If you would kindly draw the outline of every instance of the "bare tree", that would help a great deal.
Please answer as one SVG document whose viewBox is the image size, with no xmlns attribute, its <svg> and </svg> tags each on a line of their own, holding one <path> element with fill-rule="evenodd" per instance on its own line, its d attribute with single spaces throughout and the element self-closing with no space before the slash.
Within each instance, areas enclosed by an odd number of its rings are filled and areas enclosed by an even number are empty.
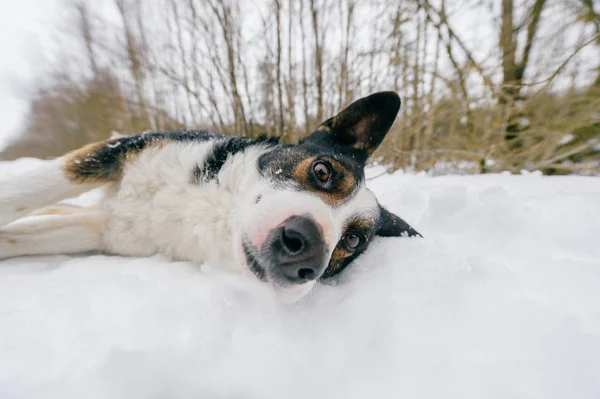
<svg viewBox="0 0 600 399">
<path fill-rule="evenodd" d="M 301 32 L 302 62 L 302 93 L 303 105 L 305 124 L 305 133 L 308 134 L 310 129 L 310 118 L 308 98 L 308 88 L 309 86 L 307 72 L 307 54 L 306 47 L 307 37 L 304 26 L 304 1 L 300 1 L 300 8 L 299 17 L 298 21 L 300 26 Z"/>
<path fill-rule="evenodd" d="M 125 39 L 126 51 L 129 63 L 129 68 L 134 81 L 135 90 L 139 109 L 143 119 L 149 121 L 150 119 L 146 99 L 144 84 L 143 56 L 139 44 L 133 31 L 130 19 L 128 17 L 126 0 L 114 0 L 117 7 L 121 20 Z M 151 128 L 156 129 L 156 126 L 148 126 Z"/>
<path fill-rule="evenodd" d="M 97 57 L 95 53 L 94 44 L 95 40 L 93 34 L 88 7 L 86 3 L 82 2 L 78 2 L 74 4 L 78 15 L 80 33 L 83 40 L 89 64 L 94 76 L 98 74 Z"/>
<path fill-rule="evenodd" d="M 337 106 L 339 110 L 348 102 L 351 95 L 350 90 L 350 72 L 349 59 L 350 49 L 353 43 L 352 33 L 353 29 L 353 24 L 354 12 L 356 8 L 356 0 L 340 0 L 340 12 L 343 16 L 344 12 L 346 17 L 344 21 L 343 31 L 342 48 L 340 60 L 340 68 L 338 90 L 338 102 Z"/>
<path fill-rule="evenodd" d="M 310 0 L 310 11 L 313 31 L 314 39 L 314 61 L 316 80 L 316 92 L 317 102 L 316 119 L 320 121 L 323 120 L 323 108 L 324 104 L 323 95 L 323 55 L 324 53 L 322 43 L 324 40 L 324 32 L 320 29 L 319 12 L 315 0 Z"/>
<path fill-rule="evenodd" d="M 239 33 L 234 21 L 234 17 L 231 5 L 225 0 L 209 0 L 209 6 L 218 21 L 225 47 L 227 63 L 227 71 L 233 105 L 233 112 L 235 120 L 236 132 L 239 134 L 249 134 L 245 111 L 238 82 L 238 58 L 236 53 L 239 49 L 238 40 Z"/>
<path fill-rule="evenodd" d="M 296 129 L 296 113 L 295 106 L 296 84 L 296 79 L 295 75 L 293 46 L 294 40 L 293 28 L 294 24 L 294 8 L 295 0 L 288 0 L 288 49 L 287 53 L 288 63 L 288 77 L 286 86 L 287 100 L 288 125 L 287 130 L 287 137 L 291 140 L 294 138 Z"/>
<path fill-rule="evenodd" d="M 284 108 L 283 104 L 282 71 L 282 50 L 281 35 L 282 31 L 281 20 L 281 0 L 274 0 L 274 10 L 276 22 L 276 66 L 276 79 L 277 89 L 278 111 L 278 121 L 277 134 L 285 137 L 286 133 L 285 131 Z"/>
<path fill-rule="evenodd" d="M 44 106 L 35 102 L 35 111 L 50 110 L 79 128 L 65 128 L 60 120 L 47 119 L 52 132 L 71 144 L 97 137 L 103 129 L 134 131 L 182 126 L 214 129 L 222 132 L 255 136 L 264 132 L 277 135 L 290 142 L 357 97 L 381 89 L 394 89 L 403 96 L 402 114 L 377 154 L 394 167 L 430 168 L 438 162 L 465 160 L 482 170 L 513 170 L 541 168 L 548 174 L 588 170 L 590 159 L 600 159 L 596 146 L 600 139 L 597 110 L 600 105 L 600 65 L 590 55 L 591 46 L 600 46 L 600 17 L 592 0 L 525 0 L 501 0 L 495 3 L 501 8 L 486 8 L 487 3 L 414 0 L 399 2 L 392 0 L 258 0 L 251 4 L 227 0 L 112 0 L 108 14 L 118 16 L 117 22 L 92 5 L 91 0 L 70 0 L 70 32 L 62 31 L 66 42 L 79 47 L 60 55 L 52 73 L 39 87 Z M 458 21 L 466 7 L 478 8 L 479 16 L 500 23 L 492 25 L 498 40 L 485 48 L 469 37 Z M 560 11 L 563 21 L 560 25 L 549 23 Z M 26 127 L 29 137 L 38 137 L 37 128 Z M 569 85 L 553 85 L 559 79 Z M 86 68 L 80 68 L 82 57 Z"/>
<path fill-rule="evenodd" d="M 500 38 L 499 42 L 502 53 L 503 88 L 506 94 L 511 97 L 519 97 L 521 84 L 530 58 L 531 50 L 546 0 L 536 0 L 527 15 L 527 20 L 524 24 L 526 28 L 526 40 L 522 50 L 521 54 L 517 54 L 517 36 L 522 27 L 515 27 L 514 20 L 514 0 L 502 0 L 502 22 L 500 32 Z"/>
</svg>

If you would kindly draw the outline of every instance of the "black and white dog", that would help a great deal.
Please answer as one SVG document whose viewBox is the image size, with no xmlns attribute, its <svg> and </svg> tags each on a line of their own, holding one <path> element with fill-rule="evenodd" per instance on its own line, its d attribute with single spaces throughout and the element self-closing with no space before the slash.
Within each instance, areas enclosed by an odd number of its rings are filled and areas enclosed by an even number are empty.
<svg viewBox="0 0 600 399">
<path fill-rule="evenodd" d="M 161 253 L 176 259 L 216 265 L 242 271 L 270 284 L 290 301 L 303 297 L 318 279 L 333 276 L 341 271 L 366 249 L 375 236 L 414 236 L 419 234 L 404 221 L 379 205 L 373 193 L 365 187 L 364 170 L 367 159 L 379 145 L 392 125 L 400 107 L 400 98 L 394 92 L 380 92 L 358 100 L 323 123 L 298 145 L 283 145 L 270 138 L 252 139 L 226 136 L 204 131 L 186 131 L 125 136 L 88 145 L 16 177 L 0 178 L 0 227 L 0 259 L 24 255 L 77 253 L 95 251 L 128 256 L 146 256 Z M 102 186 L 107 192 L 100 205 L 94 208 L 44 207 Z"/>
</svg>

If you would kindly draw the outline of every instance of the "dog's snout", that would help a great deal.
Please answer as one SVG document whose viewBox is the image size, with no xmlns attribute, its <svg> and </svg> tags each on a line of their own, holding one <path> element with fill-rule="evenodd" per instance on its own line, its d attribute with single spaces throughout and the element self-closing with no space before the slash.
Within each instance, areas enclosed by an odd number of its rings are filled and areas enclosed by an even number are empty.
<svg viewBox="0 0 600 399">
<path fill-rule="evenodd" d="M 303 250 L 306 246 L 306 238 L 302 231 L 303 229 L 299 228 L 299 223 L 290 223 L 283 226 L 281 230 L 281 243 L 283 244 L 283 248 L 288 252 L 288 254 L 293 256 L 297 254 Z"/>
<path fill-rule="evenodd" d="M 278 272 L 287 280 L 294 283 L 301 283 L 319 278 L 323 272 L 326 265 L 327 248 L 324 239 L 322 229 L 312 218 L 304 216 L 293 216 L 285 221 L 281 227 L 278 237 L 273 243 L 271 248 Z"/>
</svg>

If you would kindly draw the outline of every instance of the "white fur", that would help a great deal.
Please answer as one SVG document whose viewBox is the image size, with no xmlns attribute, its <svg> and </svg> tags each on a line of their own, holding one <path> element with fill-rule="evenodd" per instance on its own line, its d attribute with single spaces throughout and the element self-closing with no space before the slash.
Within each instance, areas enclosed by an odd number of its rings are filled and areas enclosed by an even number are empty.
<svg viewBox="0 0 600 399">
<path fill-rule="evenodd" d="M 218 176 L 219 180 L 200 184 L 191 182 L 191 171 L 196 163 L 202 163 L 212 147 L 212 143 L 197 143 L 193 144 L 171 143 L 163 147 L 143 152 L 136 161 L 127 165 L 121 183 L 110 192 L 104 205 L 107 216 L 107 228 L 104 239 L 105 249 L 110 252 L 131 255 L 147 255 L 160 252 L 175 258 L 202 262 L 217 263 L 227 267 L 239 268 L 232 261 L 230 241 L 232 234 L 232 213 L 237 208 L 242 207 L 248 199 L 242 194 L 251 190 L 259 178 L 255 167 L 247 167 L 256 163 L 256 159 L 264 152 L 264 148 L 255 148 L 231 157 Z"/>
<path fill-rule="evenodd" d="M 200 183 L 192 181 L 192 169 L 197 164 L 202 164 L 214 146 L 214 142 L 168 142 L 163 145 L 148 148 L 126 163 L 121 182 L 107 185 L 107 194 L 99 210 L 67 215 L 52 215 L 36 216 L 8 225 L 0 230 L 0 258 L 30 254 L 70 253 L 97 250 L 123 255 L 144 256 L 162 253 L 173 258 L 217 265 L 250 274 L 242 249 L 242 237 L 249 237 L 255 246 L 260 247 L 267 234 L 292 215 L 310 214 L 322 227 L 329 252 L 333 251 L 340 238 L 345 221 L 356 213 L 371 215 L 377 208 L 375 196 L 362 186 L 347 203 L 337 208 L 327 205 L 314 194 L 274 186 L 261 176 L 256 166 L 258 158 L 268 149 L 260 144 L 230 157 L 220 171 L 216 180 Z M 0 183 L 0 225 L 5 224 L 40 207 L 89 190 L 94 185 L 79 185 L 68 181 L 62 173 L 62 159 L 47 162 L 39 169 Z M 300 285 L 274 288 L 286 299 L 297 299 L 305 295 L 313 285 L 313 281 Z M 262 200 L 257 204 L 256 199 L 260 193 Z"/>
<path fill-rule="evenodd" d="M 104 215 L 100 211 L 93 210 L 66 215 L 43 215 L 25 218 L 0 228 L 0 258 L 11 257 L 29 254 L 57 254 L 78 253 L 97 250 L 101 247 L 104 227 Z"/>
<path fill-rule="evenodd" d="M 326 245 L 331 249 L 336 245 L 340 232 L 334 220 L 333 209 L 316 196 L 306 192 L 300 192 L 288 189 L 264 187 L 261 196 L 261 201 L 257 204 L 250 204 L 240 209 L 235 219 L 240 222 L 240 233 L 246 234 L 256 248 L 261 248 L 269 233 L 287 219 L 293 216 L 305 214 L 311 216 L 320 226 L 323 231 Z"/>
<path fill-rule="evenodd" d="M 89 184 L 83 185 L 71 183 L 65 176 L 62 169 L 63 159 L 42 161 L 39 166 L 20 175 L 7 178 L 0 178 L 0 227 L 27 215 L 39 208 L 82 193 L 90 190 L 96 186 Z"/>
</svg>

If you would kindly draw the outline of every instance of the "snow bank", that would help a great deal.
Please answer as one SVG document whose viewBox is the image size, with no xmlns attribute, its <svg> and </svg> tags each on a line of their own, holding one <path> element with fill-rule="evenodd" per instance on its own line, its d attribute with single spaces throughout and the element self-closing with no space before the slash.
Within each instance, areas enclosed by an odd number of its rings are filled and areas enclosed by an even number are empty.
<svg viewBox="0 0 600 399">
<path fill-rule="evenodd" d="M 381 239 L 334 283 L 318 286 L 310 298 L 293 306 L 278 305 L 260 284 L 185 263 L 171 263 L 159 257 L 140 259 L 103 256 L 72 257 L 62 256 L 14 259 L 0 262 L 0 398 L 499 398 L 600 398 L 600 178 L 492 175 L 455 177 L 396 174 L 369 181 L 382 203 L 405 218 L 425 235 L 426 239 Z M 28 166 L 29 162 L 0 165 L 0 174 Z"/>
</svg>

